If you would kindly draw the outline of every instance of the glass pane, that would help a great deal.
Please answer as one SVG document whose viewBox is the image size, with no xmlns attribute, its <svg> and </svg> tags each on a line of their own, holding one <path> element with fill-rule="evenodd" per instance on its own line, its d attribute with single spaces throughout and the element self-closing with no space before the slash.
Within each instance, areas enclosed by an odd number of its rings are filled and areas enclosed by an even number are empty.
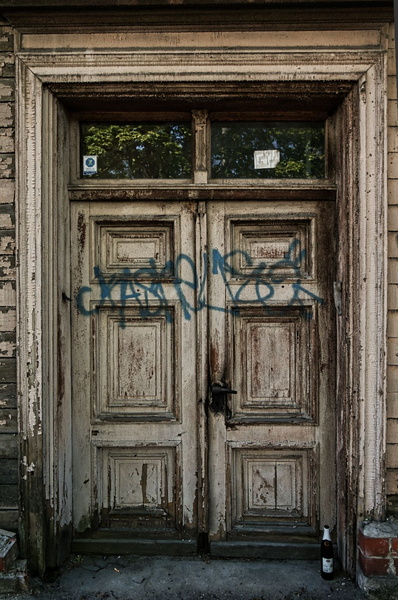
<svg viewBox="0 0 398 600">
<path fill-rule="evenodd" d="M 262 122 L 212 122 L 211 145 L 211 178 L 325 178 L 325 139 L 323 123 Z"/>
<path fill-rule="evenodd" d="M 172 122 L 106 123 L 99 123 L 81 123 L 81 134 L 82 174 L 85 177 L 104 178 L 152 179 L 163 178 L 191 178 L 192 164 L 191 123 Z"/>
</svg>

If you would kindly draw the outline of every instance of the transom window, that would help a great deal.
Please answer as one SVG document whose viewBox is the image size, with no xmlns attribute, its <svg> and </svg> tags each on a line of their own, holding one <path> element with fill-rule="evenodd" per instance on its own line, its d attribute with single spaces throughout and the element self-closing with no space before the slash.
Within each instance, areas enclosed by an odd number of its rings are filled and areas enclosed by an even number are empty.
<svg viewBox="0 0 398 600">
<path fill-rule="evenodd" d="M 250 121 L 239 115 L 237 119 L 214 120 L 204 111 L 193 111 L 193 118 L 187 113 L 184 118 L 120 120 L 81 120 L 79 128 L 80 150 L 78 178 L 85 180 L 173 180 L 191 182 L 197 170 L 207 173 L 205 181 L 229 180 L 236 179 L 249 180 L 276 179 L 325 179 L 327 175 L 325 147 L 325 122 L 313 121 L 269 121 L 264 118 L 256 120 L 250 114 Z"/>
<path fill-rule="evenodd" d="M 325 177 L 325 139 L 323 123 L 256 122 L 213 122 L 211 126 L 211 178 L 297 178 L 304 179 Z"/>
<path fill-rule="evenodd" d="M 150 122 L 110 123 L 81 123 L 81 151 L 83 156 L 82 167 L 82 175 L 97 178 L 113 179 L 117 178 L 124 179 L 182 179 L 190 178 L 192 173 L 192 129 L 190 123 L 176 122 Z"/>
</svg>

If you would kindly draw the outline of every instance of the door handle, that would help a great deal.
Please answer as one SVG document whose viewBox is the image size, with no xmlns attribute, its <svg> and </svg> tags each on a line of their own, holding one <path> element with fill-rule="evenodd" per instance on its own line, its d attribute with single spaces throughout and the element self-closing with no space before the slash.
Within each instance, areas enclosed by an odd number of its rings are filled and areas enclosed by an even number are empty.
<svg viewBox="0 0 398 600">
<path fill-rule="evenodd" d="M 236 394 L 238 391 L 230 389 L 222 384 L 216 383 L 212 383 L 210 391 L 210 409 L 215 413 L 224 413 L 227 417 L 227 405 L 226 398 L 227 394 Z"/>
<path fill-rule="evenodd" d="M 213 384 L 211 387 L 212 396 L 215 394 L 237 394 L 237 391 L 230 389 L 219 384 Z"/>
</svg>

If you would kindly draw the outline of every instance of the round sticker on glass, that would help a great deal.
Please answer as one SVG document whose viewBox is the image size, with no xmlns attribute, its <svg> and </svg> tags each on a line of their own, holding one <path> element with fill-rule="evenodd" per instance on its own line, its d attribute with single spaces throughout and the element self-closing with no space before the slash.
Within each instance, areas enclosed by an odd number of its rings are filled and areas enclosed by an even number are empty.
<svg viewBox="0 0 398 600">
<path fill-rule="evenodd" d="M 87 155 L 83 156 L 83 175 L 89 175 L 96 174 L 97 172 L 97 156 L 95 155 Z"/>
</svg>

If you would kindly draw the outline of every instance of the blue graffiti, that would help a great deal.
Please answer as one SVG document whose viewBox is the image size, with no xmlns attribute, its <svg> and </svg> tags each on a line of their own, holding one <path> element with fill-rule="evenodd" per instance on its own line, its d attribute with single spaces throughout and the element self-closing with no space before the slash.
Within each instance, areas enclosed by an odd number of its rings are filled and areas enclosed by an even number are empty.
<svg viewBox="0 0 398 600">
<path fill-rule="evenodd" d="M 275 294 L 275 285 L 284 284 L 290 287 L 291 294 L 288 300 L 287 305 L 302 305 L 310 299 L 323 305 L 324 300 L 305 287 L 301 279 L 301 263 L 305 256 L 305 250 L 300 250 L 297 239 L 290 246 L 284 257 L 269 266 L 264 262 L 254 265 L 251 257 L 245 251 L 237 250 L 222 256 L 218 249 L 213 249 L 210 256 L 203 252 L 203 264 L 208 267 L 200 278 L 195 262 L 191 257 L 185 254 L 178 255 L 175 261 L 168 261 L 160 270 L 156 266 L 154 260 L 150 261 L 149 267 L 132 271 L 128 268 L 124 268 L 118 273 L 105 277 L 99 266 L 94 266 L 94 278 L 100 289 L 100 298 L 94 308 L 88 308 L 85 303 L 86 296 L 91 294 L 92 288 L 88 286 L 82 286 L 76 296 L 76 306 L 80 313 L 86 316 L 98 313 L 102 306 L 107 305 L 119 311 L 122 327 L 124 327 L 126 308 L 133 305 L 138 306 L 140 317 L 147 318 L 161 314 L 165 315 L 168 322 L 172 321 L 172 311 L 164 289 L 165 280 L 171 281 L 175 289 L 185 319 L 190 320 L 192 315 L 204 309 L 223 312 L 238 312 L 240 307 L 246 304 L 257 304 L 270 311 L 270 302 Z M 208 268 L 214 276 L 221 277 L 225 287 L 228 301 L 225 305 L 219 306 L 207 303 L 206 292 Z M 237 255 L 241 256 L 250 270 L 243 274 L 232 265 Z M 252 284 L 256 298 L 248 300 L 243 299 L 245 290 Z M 194 292 L 196 301 L 194 306 L 188 299 L 190 290 Z M 283 276 L 282 271 L 289 269 L 289 276 Z M 181 272 L 190 273 L 183 277 Z"/>
</svg>

